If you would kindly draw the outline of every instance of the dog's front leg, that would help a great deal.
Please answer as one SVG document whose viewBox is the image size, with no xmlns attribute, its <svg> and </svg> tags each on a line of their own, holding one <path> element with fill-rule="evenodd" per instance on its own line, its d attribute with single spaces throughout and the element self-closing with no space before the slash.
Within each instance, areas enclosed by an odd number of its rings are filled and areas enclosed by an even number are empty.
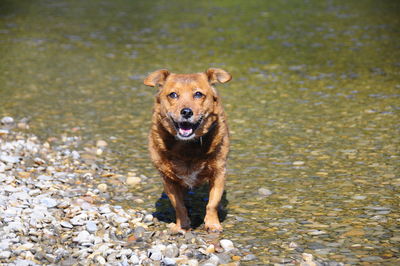
<svg viewBox="0 0 400 266">
<path fill-rule="evenodd" d="M 184 188 L 179 184 L 164 176 L 163 180 L 164 186 L 164 190 L 171 202 L 171 203 L 175 210 L 176 216 L 176 225 L 170 230 L 174 233 L 185 233 L 190 227 L 190 220 L 188 216 L 187 210 L 184 204 Z"/>
<path fill-rule="evenodd" d="M 206 215 L 204 220 L 205 222 L 205 229 L 210 232 L 222 232 L 223 229 L 219 221 L 218 212 L 218 207 L 222 197 L 224 189 L 225 179 L 225 169 L 219 171 L 213 179 L 210 179 L 209 184 L 210 188 L 209 195 L 209 200 L 206 209 Z"/>
</svg>

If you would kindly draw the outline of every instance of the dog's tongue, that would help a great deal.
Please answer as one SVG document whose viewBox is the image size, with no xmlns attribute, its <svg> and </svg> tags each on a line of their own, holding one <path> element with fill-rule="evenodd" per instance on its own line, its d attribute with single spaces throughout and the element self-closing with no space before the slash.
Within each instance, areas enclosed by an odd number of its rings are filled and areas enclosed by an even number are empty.
<svg viewBox="0 0 400 266">
<path fill-rule="evenodd" d="M 179 128 L 179 134 L 185 137 L 189 136 L 192 132 L 193 131 L 190 127 L 189 129 Z"/>
</svg>

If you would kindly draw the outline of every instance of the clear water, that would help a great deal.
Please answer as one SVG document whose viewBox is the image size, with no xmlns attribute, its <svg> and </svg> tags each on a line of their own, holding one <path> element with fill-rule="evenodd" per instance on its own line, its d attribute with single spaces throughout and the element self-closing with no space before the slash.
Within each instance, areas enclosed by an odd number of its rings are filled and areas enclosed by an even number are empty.
<svg viewBox="0 0 400 266">
<path fill-rule="evenodd" d="M 160 68 L 186 73 L 203 71 L 210 66 L 224 68 L 233 74 L 233 81 L 218 87 L 228 115 L 232 138 L 226 197 L 228 201 L 224 235 L 257 255 L 260 263 L 269 263 L 274 257 L 287 258 L 298 252 L 289 243 L 294 242 L 305 251 L 321 259 L 355 263 L 369 259 L 390 264 L 399 260 L 399 143 L 400 77 L 400 4 L 395 1 L 255 1 L 126 1 L 1 1 L 0 6 L 0 116 L 30 117 L 32 131 L 44 139 L 64 133 L 82 136 L 88 145 L 98 139 L 104 139 L 110 143 L 107 161 L 115 171 L 124 174 L 134 169 L 150 178 L 148 184 L 128 192 L 148 198 L 143 207 L 152 209 L 162 190 L 160 180 L 149 159 L 146 144 L 154 91 L 141 83 L 147 73 Z M 274 192 L 271 196 L 261 197 L 257 191 L 261 186 Z"/>
</svg>

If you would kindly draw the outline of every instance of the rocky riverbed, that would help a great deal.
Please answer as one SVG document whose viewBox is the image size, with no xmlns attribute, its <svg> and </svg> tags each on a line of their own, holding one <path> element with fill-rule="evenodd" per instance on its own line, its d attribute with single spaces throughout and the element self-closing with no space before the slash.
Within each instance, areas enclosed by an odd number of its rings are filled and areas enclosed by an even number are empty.
<svg viewBox="0 0 400 266">
<path fill-rule="evenodd" d="M 214 235 L 190 231 L 184 235 L 174 235 L 169 232 L 167 224 L 158 221 L 150 211 L 135 209 L 135 204 L 140 203 L 140 199 L 133 200 L 131 208 L 125 209 L 121 206 L 109 204 L 108 185 L 104 182 L 97 182 L 113 175 L 107 166 L 96 164 L 95 157 L 100 156 L 107 145 L 105 141 L 98 141 L 94 147 L 80 151 L 75 149 L 80 141 L 79 137 L 70 137 L 50 138 L 46 141 L 40 141 L 38 137 L 27 133 L 28 125 L 24 120 L 17 123 L 10 116 L 1 119 L 0 141 L 0 263 L 11 265 L 34 265 L 41 264 L 74 265 L 181 265 L 238 265 L 242 263 L 255 263 L 257 257 L 246 250 L 242 250 L 228 239 L 221 239 L 219 235 Z M 311 265 L 318 264 L 309 253 L 289 260 L 283 263 L 300 263 Z M 133 185 L 141 179 L 132 175 L 125 178 L 127 185 Z"/>
</svg>

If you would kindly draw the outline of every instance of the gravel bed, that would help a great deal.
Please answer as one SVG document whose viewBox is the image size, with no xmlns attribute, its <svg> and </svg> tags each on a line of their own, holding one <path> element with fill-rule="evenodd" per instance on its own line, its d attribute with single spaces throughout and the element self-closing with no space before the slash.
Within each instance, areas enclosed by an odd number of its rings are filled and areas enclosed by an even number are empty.
<svg viewBox="0 0 400 266">
<path fill-rule="evenodd" d="M 63 136 L 53 143 L 39 141 L 38 137 L 25 132 L 29 127 L 24 120 L 16 124 L 11 117 L 1 119 L 0 139 L 0 263 L 8 265 L 172 265 L 238 265 L 242 262 L 250 263 L 257 259 L 253 254 L 240 251 L 230 239 L 221 239 L 215 235 L 201 235 L 196 232 L 189 232 L 184 235 L 174 235 L 148 211 L 134 209 L 135 201 L 129 209 L 110 204 L 101 196 L 107 193 L 107 184 L 97 184 L 97 177 L 107 176 L 103 168 L 84 159 L 84 152 L 73 150 L 80 138 Z M 91 150 L 94 154 L 101 155 L 106 143 L 98 140 L 96 147 Z M 304 254 L 304 258 L 297 261 L 306 265 L 315 265 L 313 258 Z"/>
</svg>

